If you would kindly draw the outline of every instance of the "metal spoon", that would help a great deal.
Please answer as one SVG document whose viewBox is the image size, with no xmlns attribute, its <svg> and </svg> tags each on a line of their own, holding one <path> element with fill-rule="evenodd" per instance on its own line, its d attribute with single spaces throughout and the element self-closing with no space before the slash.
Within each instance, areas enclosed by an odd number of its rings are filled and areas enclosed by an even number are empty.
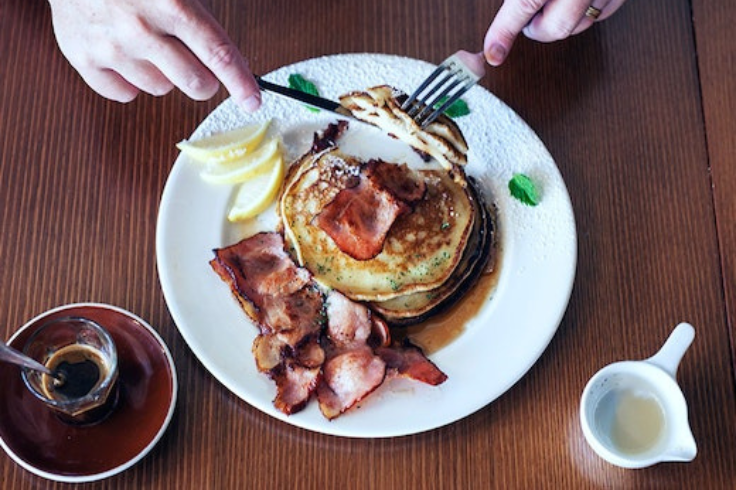
<svg viewBox="0 0 736 490">
<path fill-rule="evenodd" d="M 0 340 L 0 361 L 4 361 L 24 367 L 33 370 L 38 371 L 58 379 L 58 375 L 54 373 L 44 365 L 16 350 Z"/>
</svg>

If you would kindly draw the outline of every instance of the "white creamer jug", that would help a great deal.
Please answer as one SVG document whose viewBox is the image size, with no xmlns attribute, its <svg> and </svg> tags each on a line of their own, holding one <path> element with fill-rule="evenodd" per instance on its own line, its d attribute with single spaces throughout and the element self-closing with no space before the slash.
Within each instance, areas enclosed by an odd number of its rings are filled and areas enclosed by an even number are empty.
<svg viewBox="0 0 736 490">
<path fill-rule="evenodd" d="M 658 352 L 646 360 L 617 362 L 604 367 L 594 375 L 586 385 L 581 399 L 580 416 L 584 436 L 596 453 L 610 463 L 627 468 L 641 468 L 667 461 L 692 461 L 698 452 L 689 424 L 687 403 L 676 380 L 676 373 L 682 357 L 694 339 L 694 328 L 689 324 L 681 322 Z"/>
</svg>

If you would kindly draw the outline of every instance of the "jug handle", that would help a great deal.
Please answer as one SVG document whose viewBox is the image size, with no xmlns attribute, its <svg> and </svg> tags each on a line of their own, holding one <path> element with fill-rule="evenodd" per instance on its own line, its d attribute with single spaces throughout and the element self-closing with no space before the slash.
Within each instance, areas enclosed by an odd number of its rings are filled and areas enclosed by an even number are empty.
<svg viewBox="0 0 736 490">
<path fill-rule="evenodd" d="M 659 367 L 667 372 L 674 378 L 676 378 L 676 373 L 679 365 L 682 358 L 694 339 L 695 332 L 691 324 L 683 322 L 676 326 L 664 344 L 656 354 L 646 360 L 646 361 Z"/>
</svg>

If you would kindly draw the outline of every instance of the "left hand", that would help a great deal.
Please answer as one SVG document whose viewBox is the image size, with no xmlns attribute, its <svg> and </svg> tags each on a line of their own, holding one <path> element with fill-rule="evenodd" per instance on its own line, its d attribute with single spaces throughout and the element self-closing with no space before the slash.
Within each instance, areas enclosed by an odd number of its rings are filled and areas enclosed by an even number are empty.
<svg viewBox="0 0 736 490">
<path fill-rule="evenodd" d="M 484 54 L 489 64 L 497 66 L 503 63 L 508 55 L 518 34 L 522 31 L 528 38 L 543 42 L 550 42 L 564 39 L 587 29 L 596 22 L 606 19 L 622 6 L 625 0 L 592 0 L 505 0 L 489 28 L 484 40 Z M 601 12 L 597 19 L 585 14 L 590 6 Z"/>
</svg>

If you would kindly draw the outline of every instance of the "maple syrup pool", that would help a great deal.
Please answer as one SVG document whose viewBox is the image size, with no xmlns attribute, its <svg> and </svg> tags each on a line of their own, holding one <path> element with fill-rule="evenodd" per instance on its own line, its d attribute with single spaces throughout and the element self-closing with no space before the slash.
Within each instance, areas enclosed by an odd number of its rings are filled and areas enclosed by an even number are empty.
<svg viewBox="0 0 736 490">
<path fill-rule="evenodd" d="M 492 299 L 492 293 L 498 283 L 502 253 L 500 243 L 497 242 L 490 258 L 493 262 L 493 269 L 489 272 L 484 272 L 463 297 L 448 309 L 418 324 L 406 327 L 392 327 L 392 335 L 399 340 L 407 337 L 415 344 L 422 348 L 425 354 L 429 355 L 448 345 L 464 332 L 467 324 L 477 315 L 485 304 Z"/>
</svg>

